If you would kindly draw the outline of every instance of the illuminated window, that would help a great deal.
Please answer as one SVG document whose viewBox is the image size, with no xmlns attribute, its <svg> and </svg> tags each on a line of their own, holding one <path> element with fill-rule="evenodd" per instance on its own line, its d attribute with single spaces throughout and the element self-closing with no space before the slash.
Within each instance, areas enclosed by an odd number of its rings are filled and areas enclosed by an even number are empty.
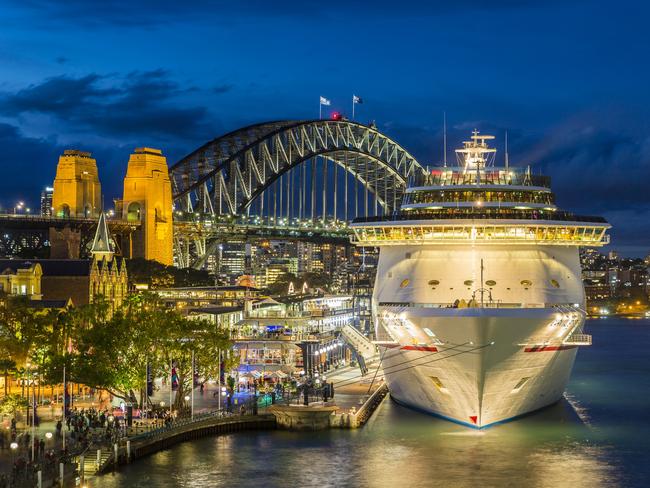
<svg viewBox="0 0 650 488">
<path fill-rule="evenodd" d="M 532 281 L 528 280 L 523 280 L 519 283 L 523 286 L 527 288 L 528 287 L 532 286 Z"/>
<path fill-rule="evenodd" d="M 404 279 L 400 284 L 400 288 L 404 288 L 408 286 L 410 282 L 410 280 L 408 279 Z"/>
<path fill-rule="evenodd" d="M 436 286 L 440 284 L 439 280 L 431 280 L 427 283 L 432 286 Z"/>
<path fill-rule="evenodd" d="M 492 280 L 488 280 L 484 283 L 488 286 L 494 286 L 496 285 L 496 281 Z"/>
<path fill-rule="evenodd" d="M 464 280 L 464 285 L 467 286 L 471 286 L 473 284 L 473 280 L 466 280 L 465 282 Z"/>
<path fill-rule="evenodd" d="M 515 386 L 511 392 L 511 393 L 515 393 L 521 390 L 526 383 L 530 380 L 530 377 L 524 377 L 519 380 L 519 381 Z"/>
</svg>

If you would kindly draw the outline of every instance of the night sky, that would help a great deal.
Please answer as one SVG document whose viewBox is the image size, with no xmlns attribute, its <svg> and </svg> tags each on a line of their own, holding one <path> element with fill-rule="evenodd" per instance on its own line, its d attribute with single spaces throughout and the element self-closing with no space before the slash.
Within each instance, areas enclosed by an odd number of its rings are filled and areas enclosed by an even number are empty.
<svg viewBox="0 0 650 488">
<path fill-rule="evenodd" d="M 436 164 L 442 159 L 442 113 L 447 112 L 450 148 L 454 148 L 475 128 L 495 135 L 501 148 L 505 129 L 509 134 L 511 164 L 529 164 L 553 177 L 559 205 L 581 214 L 606 216 L 614 226 L 612 247 L 630 256 L 650 253 L 650 27 L 650 6 L 644 2 L 469 0 L 413 2 L 377 1 L 173 1 L 3 0 L 0 6 L 0 203 L 6 208 L 21 198 L 36 206 L 41 188 L 52 183 L 59 154 L 67 147 L 91 151 L 96 156 L 107 202 L 119 195 L 128 157 L 134 147 L 146 145 L 163 149 L 171 164 L 208 140 L 235 128 L 266 120 L 318 118 L 318 96 L 332 99 L 332 108 L 349 114 L 352 93 L 364 98 L 356 116 L 361 123 L 375 119 L 379 128 L 407 148 L 423 164 Z"/>
</svg>

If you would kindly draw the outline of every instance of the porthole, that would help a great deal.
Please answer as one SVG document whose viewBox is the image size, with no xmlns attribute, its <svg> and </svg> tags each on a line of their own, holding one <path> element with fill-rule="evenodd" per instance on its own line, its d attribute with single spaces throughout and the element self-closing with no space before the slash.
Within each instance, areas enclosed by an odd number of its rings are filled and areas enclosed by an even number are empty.
<svg viewBox="0 0 650 488">
<path fill-rule="evenodd" d="M 488 280 L 484 283 L 488 286 L 494 286 L 496 285 L 496 281 L 492 280 Z"/>
<path fill-rule="evenodd" d="M 532 286 L 532 281 L 528 280 L 522 280 L 520 283 L 521 285 L 525 287 L 529 287 Z"/>
<path fill-rule="evenodd" d="M 554 279 L 552 279 L 551 278 L 550 283 L 554 288 L 560 288 L 560 285 L 558 281 Z"/>
<path fill-rule="evenodd" d="M 432 286 L 436 286 L 440 284 L 439 280 L 431 280 L 427 283 Z"/>
<path fill-rule="evenodd" d="M 408 286 L 410 282 L 410 280 L 408 279 L 404 279 L 400 284 L 400 288 L 404 288 Z"/>
<path fill-rule="evenodd" d="M 473 280 L 466 280 L 465 282 L 464 280 L 464 285 L 467 286 L 471 286 L 473 284 Z"/>
</svg>

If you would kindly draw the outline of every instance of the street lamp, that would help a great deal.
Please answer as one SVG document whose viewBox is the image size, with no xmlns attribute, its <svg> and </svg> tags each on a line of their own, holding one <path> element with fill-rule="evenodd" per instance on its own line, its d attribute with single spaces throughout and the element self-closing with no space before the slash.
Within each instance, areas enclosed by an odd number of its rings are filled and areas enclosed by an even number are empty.
<svg viewBox="0 0 650 488">
<path fill-rule="evenodd" d="M 14 442 L 13 441 L 10 445 L 10 447 L 12 454 L 12 464 L 14 463 L 15 459 L 15 451 L 16 451 L 18 447 L 18 443 Z"/>
</svg>

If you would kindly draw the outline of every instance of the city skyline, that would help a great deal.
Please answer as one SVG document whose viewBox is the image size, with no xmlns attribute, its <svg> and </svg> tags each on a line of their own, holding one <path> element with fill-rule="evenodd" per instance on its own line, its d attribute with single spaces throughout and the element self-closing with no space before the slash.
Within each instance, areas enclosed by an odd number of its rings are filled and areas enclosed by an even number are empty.
<svg viewBox="0 0 650 488">
<path fill-rule="evenodd" d="M 41 1 L 27 4 L 10 1 L 3 6 L 3 82 L 0 86 L 0 138 L 4 150 L 0 158 L 6 173 L 1 187 L 5 209 L 21 198 L 36 209 L 41 189 L 52 184 L 57 157 L 67 147 L 90 151 L 96 156 L 107 202 L 119 194 L 128 156 L 134 148 L 147 145 L 161 148 L 171 164 L 205 142 L 235 128 L 264 120 L 318 118 L 318 96 L 332 100 L 331 108 L 350 116 L 353 93 L 364 98 L 355 115 L 358 121 L 376 120 L 379 129 L 407 148 L 423 164 L 436 164 L 442 160 L 442 113 L 447 112 L 449 153 L 474 127 L 496 136 L 502 158 L 504 133 L 508 131 L 512 164 L 529 164 L 554 178 L 560 204 L 579 213 L 605 215 L 613 225 L 613 247 L 626 255 L 645 256 L 650 229 L 645 184 L 648 178 L 647 131 L 650 121 L 646 113 L 648 69 L 637 63 L 648 40 L 641 23 L 647 7 L 624 2 L 612 10 L 605 2 L 554 2 L 544 10 L 532 2 L 498 2 L 487 8 L 480 2 L 466 1 L 450 6 L 412 4 L 408 10 L 394 12 L 389 2 L 375 2 L 371 10 L 361 2 L 315 6 L 288 2 L 272 8 L 260 1 L 234 5 L 221 2 L 203 2 L 191 11 L 166 3 L 149 6 L 116 1 L 95 5 Z M 287 44 L 286 31 L 303 40 L 298 47 Z M 479 28 L 468 33 L 462 27 L 469 16 Z"/>
</svg>

